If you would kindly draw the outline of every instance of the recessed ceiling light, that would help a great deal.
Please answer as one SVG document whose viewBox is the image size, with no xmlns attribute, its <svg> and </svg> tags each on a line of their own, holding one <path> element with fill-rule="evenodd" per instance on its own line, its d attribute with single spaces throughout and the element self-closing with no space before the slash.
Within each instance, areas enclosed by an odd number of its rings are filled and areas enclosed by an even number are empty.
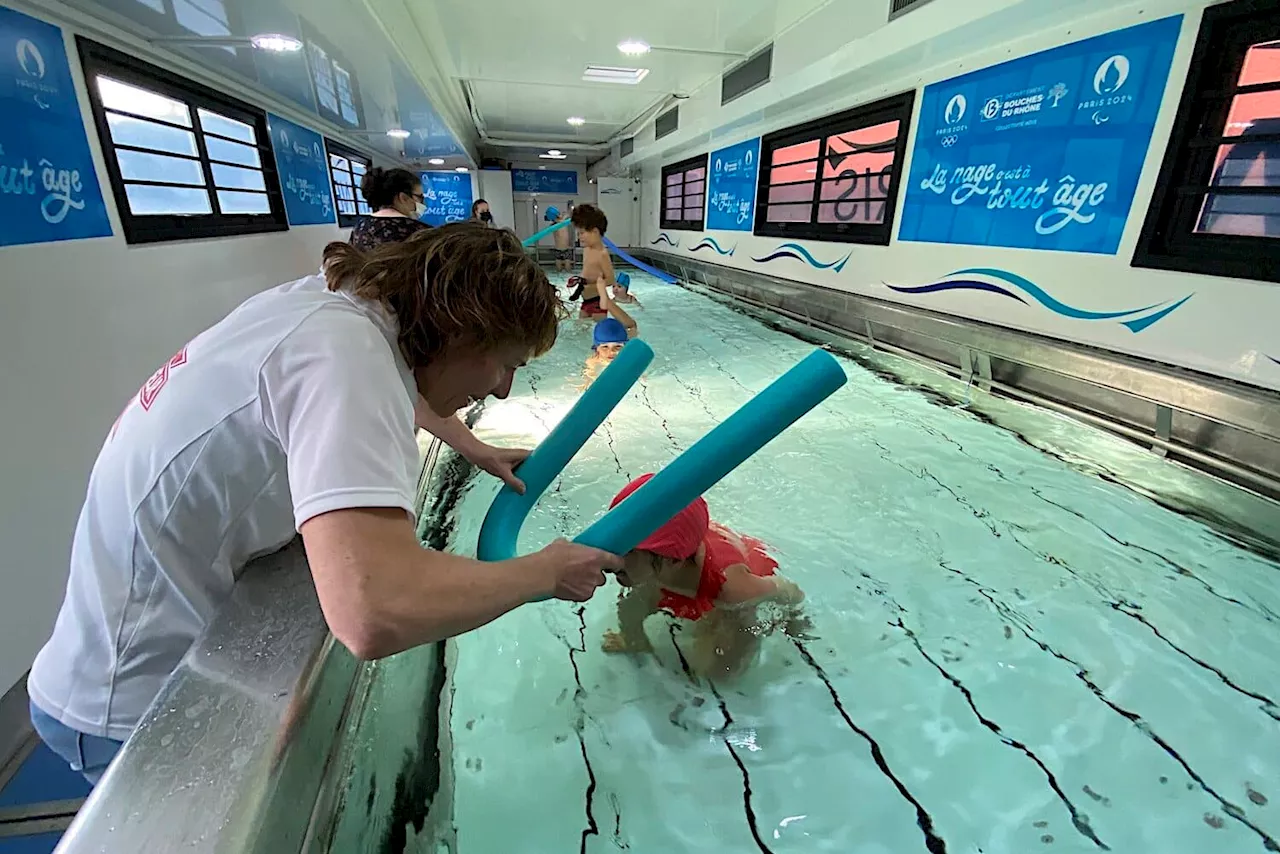
<svg viewBox="0 0 1280 854">
<path fill-rule="evenodd" d="M 619 51 L 628 56 L 637 56 L 646 54 L 650 52 L 651 46 L 647 43 L 638 39 L 628 39 L 621 42 L 617 45 Z"/>
<path fill-rule="evenodd" d="M 549 149 L 546 153 L 552 156 L 557 156 L 561 155 L 561 151 L 557 149 Z"/>
<path fill-rule="evenodd" d="M 590 82 L 613 83 L 617 84 L 634 85 L 640 83 L 650 71 L 646 68 L 631 68 L 588 65 L 583 73 L 582 80 Z"/>
<path fill-rule="evenodd" d="M 386 136 L 396 139 L 405 139 L 412 135 L 408 130 L 400 128 L 393 128 L 386 131 Z"/>
<path fill-rule="evenodd" d="M 428 161 L 430 165 L 441 166 L 445 164 L 445 160 L 441 158 L 432 158 Z"/>
<path fill-rule="evenodd" d="M 539 159 L 547 159 L 560 160 L 567 159 L 567 155 L 563 154 L 552 154 L 548 153 L 539 155 Z"/>
<path fill-rule="evenodd" d="M 260 50 L 282 53 L 296 52 L 302 48 L 302 42 L 298 39 L 290 36 L 278 34 L 260 34 L 251 37 L 250 41 L 253 47 Z"/>
<path fill-rule="evenodd" d="M 547 169 L 545 165 L 541 165 L 540 164 L 539 169 L 543 170 Z"/>
<path fill-rule="evenodd" d="M 469 172 L 468 167 L 462 166 L 454 168 L 457 173 L 465 173 Z"/>
<path fill-rule="evenodd" d="M 571 125 L 577 127 L 583 126 L 585 123 L 585 119 L 577 116 L 567 118 L 567 122 Z"/>
</svg>

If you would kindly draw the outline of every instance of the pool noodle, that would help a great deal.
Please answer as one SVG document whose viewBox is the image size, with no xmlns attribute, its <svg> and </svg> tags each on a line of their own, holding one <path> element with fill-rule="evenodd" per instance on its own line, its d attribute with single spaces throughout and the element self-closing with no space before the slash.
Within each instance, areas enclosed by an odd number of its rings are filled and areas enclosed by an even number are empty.
<svg viewBox="0 0 1280 854">
<path fill-rule="evenodd" d="M 560 422 L 519 467 L 517 473 L 527 488 L 524 496 L 505 486 L 491 505 L 481 528 L 477 553 L 480 559 L 488 561 L 503 560 L 514 557 L 517 538 L 525 517 L 542 494 L 631 388 L 651 362 L 654 355 L 650 347 L 641 340 L 632 340 L 625 345 L 618 355 L 582 395 Z"/>
<path fill-rule="evenodd" d="M 819 349 L 789 370 L 574 540 L 616 554 L 625 554 L 681 510 L 848 381 L 843 370 L 830 354 Z M 627 352 L 642 342 L 632 341 L 516 472 L 526 483 L 526 496 L 518 496 L 504 485 L 484 519 L 477 554 L 484 561 L 513 558 L 520 527 L 538 497 L 632 386 L 652 357 L 651 349 L 619 366 Z M 599 388 L 601 392 L 584 406 L 589 396 Z M 573 425 L 561 432 L 561 427 L 572 420 Z M 525 471 L 538 458 L 535 467 Z"/>
<path fill-rule="evenodd" d="M 566 219 L 562 221 L 554 223 L 530 236 L 522 241 L 522 245 L 527 248 L 534 245 L 543 238 L 560 229 L 571 225 L 571 220 Z"/>
<path fill-rule="evenodd" d="M 659 279 L 669 284 L 676 284 L 676 278 L 666 273 L 639 261 L 619 248 L 608 238 L 604 236 L 603 241 L 607 247 L 625 261 Z"/>
</svg>

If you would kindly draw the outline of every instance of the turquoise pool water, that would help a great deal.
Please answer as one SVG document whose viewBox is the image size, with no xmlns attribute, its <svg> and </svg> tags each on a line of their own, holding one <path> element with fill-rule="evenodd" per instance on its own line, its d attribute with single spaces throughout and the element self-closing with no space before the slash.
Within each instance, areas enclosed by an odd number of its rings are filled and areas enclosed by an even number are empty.
<svg viewBox="0 0 1280 854">
<path fill-rule="evenodd" d="M 713 518 L 772 544 L 784 571 L 806 591 L 815 640 L 768 638 L 756 666 L 736 684 L 694 681 L 682 668 L 683 627 L 659 616 L 647 624 L 657 655 L 630 659 L 601 653 L 601 634 L 615 625 L 616 585 L 582 607 L 556 602 L 531 605 L 457 641 L 449 655 L 447 752 L 456 854 L 512 852 L 986 852 L 1247 852 L 1275 850 L 1280 829 L 1280 632 L 1280 566 L 1232 539 L 1095 473 L 1106 460 L 1144 455 L 1130 445 L 1045 412 L 1024 411 L 1043 435 L 1088 445 L 1089 459 L 1050 455 L 971 412 L 846 360 L 850 384 L 707 494 Z M 706 297 L 635 274 L 636 318 L 658 357 L 646 375 L 540 502 L 523 530 L 522 552 L 580 532 L 629 478 L 662 467 L 813 347 Z M 475 429 L 492 442 L 536 444 L 577 395 L 591 335 L 585 324 L 569 320 L 554 351 L 522 373 L 510 400 L 485 404 Z M 447 508 L 450 546 L 473 554 L 480 522 L 497 485 L 487 476 L 471 476 Z M 1145 456 L 1175 479 L 1219 491 L 1222 486 Z"/>
</svg>

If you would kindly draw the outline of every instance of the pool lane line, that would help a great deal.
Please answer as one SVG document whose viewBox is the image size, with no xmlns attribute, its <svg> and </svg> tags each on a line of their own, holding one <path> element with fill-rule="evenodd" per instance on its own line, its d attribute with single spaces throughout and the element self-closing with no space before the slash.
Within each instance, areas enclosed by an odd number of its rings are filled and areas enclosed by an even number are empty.
<svg viewBox="0 0 1280 854">
<path fill-rule="evenodd" d="M 1142 615 L 1131 610 L 1136 607 L 1129 603 L 1113 602 L 1109 604 L 1112 609 L 1139 622 L 1170 647 L 1197 665 L 1209 671 L 1230 688 L 1240 694 L 1263 703 L 1262 711 L 1274 719 L 1280 720 L 1280 709 L 1269 697 L 1252 691 L 1239 685 L 1217 667 L 1191 654 L 1163 635 L 1158 628 Z"/>
<path fill-rule="evenodd" d="M 762 854 L 775 854 L 765 842 L 758 828 L 758 820 L 752 804 L 753 793 L 748 769 L 726 735 L 734 720 L 728 709 L 726 701 L 709 677 L 707 683 L 718 702 L 724 723 L 719 730 L 714 731 L 720 738 L 741 773 L 743 784 L 743 803 L 749 829 L 756 844 Z M 699 683 L 676 639 L 676 625 L 673 621 L 668 627 L 670 638 L 685 675 L 694 686 Z"/>
<path fill-rule="evenodd" d="M 837 710 L 849 729 L 866 741 L 870 749 L 873 760 L 883 775 L 887 777 L 904 799 L 914 807 L 917 818 L 917 824 L 924 836 L 926 849 L 932 854 L 946 854 L 947 850 L 945 840 L 935 832 L 933 818 L 891 769 L 878 742 L 865 730 L 857 725 L 846 710 L 840 697 L 823 668 L 818 663 L 799 639 L 791 638 L 792 642 L 808 665 L 812 668 L 826 687 Z"/>
<path fill-rule="evenodd" d="M 1171 745 L 1158 734 L 1140 715 L 1124 708 L 1108 697 L 1098 685 L 1089 678 L 1087 670 L 1073 659 L 1041 640 L 1019 620 L 1012 620 L 1006 625 L 1013 625 L 1029 640 L 1045 652 L 1070 666 L 1076 677 L 1106 706 L 1127 720 L 1137 729 L 1156 744 L 1181 767 L 1191 780 L 1203 791 L 1219 803 L 1225 814 L 1246 826 L 1261 838 L 1267 851 L 1280 852 L 1280 843 L 1251 821 L 1240 807 L 1228 801 L 1208 784 Z M 1003 616 L 1007 607 L 993 597 L 994 591 L 959 570 L 943 565 L 944 569 L 958 575 L 977 588 L 980 595 L 989 602 L 995 611 Z"/>
<path fill-rule="evenodd" d="M 960 691 L 973 714 L 982 725 L 993 733 L 1002 743 L 1022 753 L 1039 767 L 1052 789 L 1069 812 L 1072 824 L 1079 833 L 1087 838 L 1096 846 L 1105 851 L 1113 850 L 1099 838 L 1091 827 L 1087 816 L 1082 813 L 1066 794 L 1056 777 L 1043 761 L 1026 744 L 1003 733 L 999 725 L 985 716 L 978 708 L 970 690 L 957 678 L 936 661 L 925 649 L 913 631 L 899 617 L 891 624 L 902 631 L 912 643 L 921 657 L 936 669 L 938 673 Z"/>
</svg>

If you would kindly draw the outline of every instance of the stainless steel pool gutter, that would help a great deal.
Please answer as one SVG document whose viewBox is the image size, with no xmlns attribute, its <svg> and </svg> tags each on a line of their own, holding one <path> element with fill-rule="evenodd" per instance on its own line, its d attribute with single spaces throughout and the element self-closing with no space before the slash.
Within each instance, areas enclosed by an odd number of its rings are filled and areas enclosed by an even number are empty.
<svg viewBox="0 0 1280 854">
<path fill-rule="evenodd" d="M 60 854 L 138 854 L 142 852 L 260 852 L 266 854 L 322 850 L 324 829 L 346 783 L 343 736 L 362 713 L 370 666 L 358 662 L 326 629 L 301 542 L 297 539 L 282 550 L 249 563 L 236 583 L 230 599 L 189 651 L 55 849 Z M 440 445 L 433 442 L 425 454 L 417 498 L 421 508 Z"/>
<path fill-rule="evenodd" d="M 1121 354 L 805 283 L 772 277 L 649 249 L 632 250 L 637 257 L 690 283 L 814 328 L 844 336 L 936 368 L 986 391 L 997 391 L 1084 421 L 1270 498 L 1280 499 L 1280 393 Z"/>
</svg>

